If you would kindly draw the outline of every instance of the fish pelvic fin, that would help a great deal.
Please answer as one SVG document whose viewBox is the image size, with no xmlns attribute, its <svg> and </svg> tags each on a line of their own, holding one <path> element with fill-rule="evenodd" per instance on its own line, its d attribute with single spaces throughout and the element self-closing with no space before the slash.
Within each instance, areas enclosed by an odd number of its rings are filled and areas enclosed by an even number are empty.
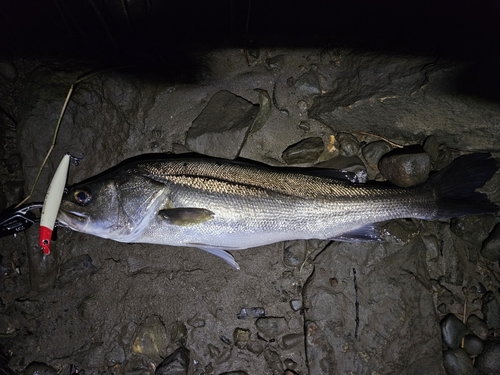
<svg viewBox="0 0 500 375">
<path fill-rule="evenodd" d="M 342 234 L 328 239 L 341 242 L 383 242 L 383 239 L 381 237 L 381 227 L 380 223 L 376 223 L 372 224 L 369 224 L 348 232 Z"/>
<path fill-rule="evenodd" d="M 498 170 L 496 160 L 488 153 L 476 153 L 459 157 L 448 166 L 436 173 L 430 176 L 426 183 L 421 186 L 422 189 L 431 190 L 436 199 L 436 209 L 432 219 L 439 219 L 456 217 L 469 215 L 490 214 L 496 214 L 499 208 L 495 203 L 491 202 L 486 194 L 475 191 L 476 189 L 484 186 Z"/>
<path fill-rule="evenodd" d="M 231 254 L 222 248 L 217 247 L 203 244 L 195 243 L 188 243 L 187 246 L 191 246 L 196 247 L 200 249 L 218 257 L 222 259 L 231 266 L 237 270 L 241 270 L 239 265 Z"/>
</svg>

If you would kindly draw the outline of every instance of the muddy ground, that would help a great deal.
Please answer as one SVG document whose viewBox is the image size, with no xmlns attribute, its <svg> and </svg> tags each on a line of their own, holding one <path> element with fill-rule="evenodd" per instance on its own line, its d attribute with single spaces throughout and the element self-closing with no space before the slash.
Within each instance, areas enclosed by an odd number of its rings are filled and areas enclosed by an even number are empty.
<svg viewBox="0 0 500 375">
<path fill-rule="evenodd" d="M 6 364 L 16 373 L 155 374 L 349 374 L 445 374 L 441 320 L 451 312 L 462 320 L 474 313 L 488 325 L 488 341 L 495 342 L 500 326 L 500 263 L 481 254 L 482 244 L 498 221 L 497 216 L 485 215 L 466 219 L 431 222 L 403 219 L 387 226 L 385 243 L 343 243 L 313 240 L 288 242 L 233 253 L 242 270 L 235 270 L 221 260 L 198 249 L 119 243 L 59 228 L 51 254 L 44 257 L 38 247 L 38 225 L 18 235 L 0 239 L 2 275 L 0 281 L 0 340 Z M 101 69 L 76 85 L 60 127 L 57 142 L 30 201 L 42 201 L 56 166 L 66 151 L 80 158 L 79 165 L 70 167 L 68 184 L 75 183 L 104 171 L 127 158 L 142 154 L 196 152 L 227 158 L 241 157 L 273 165 L 309 166 L 332 159 L 339 168 L 366 169 L 369 179 L 382 179 L 376 165 L 368 163 L 363 147 L 384 138 L 394 145 L 421 145 L 432 136 L 432 169 L 439 169 L 464 152 L 489 152 L 500 158 L 499 136 L 500 108 L 493 92 L 461 84 L 470 76 L 471 65 L 457 58 L 428 53 L 415 54 L 325 46 L 296 48 L 268 46 L 249 48 L 206 49 L 196 54 L 196 79 L 190 83 L 173 80 L 168 72 L 146 70 L 139 66 Z M 95 67 L 95 63 L 49 58 L 6 57 L 0 67 L 3 146 L 2 209 L 26 196 L 52 141 L 53 133 L 69 88 L 81 76 Z M 190 352 L 186 364 L 177 357 L 178 370 L 158 367 L 166 357 L 182 346 Z M 340 155 L 339 134 L 351 133 L 355 148 Z M 498 173 L 484 190 L 499 205 Z M 211 100 L 223 91 L 227 106 L 217 107 Z M 459 370 L 470 374 L 472 359 Z M 230 118 L 233 126 L 221 124 L 219 118 Z"/>
</svg>

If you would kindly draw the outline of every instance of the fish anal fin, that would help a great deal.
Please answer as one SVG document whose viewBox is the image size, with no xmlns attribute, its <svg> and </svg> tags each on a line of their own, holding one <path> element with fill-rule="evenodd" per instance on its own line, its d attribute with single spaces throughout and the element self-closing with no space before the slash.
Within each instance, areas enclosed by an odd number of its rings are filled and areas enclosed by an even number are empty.
<svg viewBox="0 0 500 375">
<path fill-rule="evenodd" d="M 238 270 L 240 270 L 240 266 L 239 265 L 235 260 L 233 256 L 222 248 L 219 247 L 202 244 L 196 243 L 188 243 L 187 246 L 191 246 L 196 247 L 200 249 L 218 257 L 222 259 L 227 263 L 234 268 Z"/>
<path fill-rule="evenodd" d="M 157 213 L 162 219 L 166 220 L 169 224 L 181 226 L 187 226 L 199 224 L 213 219 L 214 215 L 212 211 L 202 208 L 192 208 L 186 207 L 184 208 L 170 208 L 161 210 Z"/>
<path fill-rule="evenodd" d="M 363 226 L 335 237 L 329 238 L 331 240 L 345 242 L 383 242 L 383 239 L 381 237 L 381 228 L 380 224 L 376 223 L 374 224 L 370 224 Z"/>
</svg>

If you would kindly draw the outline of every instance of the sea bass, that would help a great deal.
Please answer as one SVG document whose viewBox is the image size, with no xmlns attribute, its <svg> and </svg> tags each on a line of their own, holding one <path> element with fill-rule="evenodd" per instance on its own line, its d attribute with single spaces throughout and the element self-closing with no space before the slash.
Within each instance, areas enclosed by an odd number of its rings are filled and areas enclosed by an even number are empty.
<svg viewBox="0 0 500 375">
<path fill-rule="evenodd" d="M 64 196 L 58 215 L 59 224 L 81 232 L 126 243 L 148 243 L 199 248 L 220 257 L 234 267 L 239 268 L 229 251 L 249 248 L 287 240 L 304 239 L 327 239 L 349 241 L 380 241 L 377 223 L 400 218 L 415 218 L 428 220 L 497 212 L 498 207 L 484 194 L 475 191 L 489 180 L 497 170 L 496 161 L 488 154 L 470 154 L 458 158 L 449 166 L 434 174 L 423 184 L 410 188 L 403 188 L 358 184 L 323 176 L 303 170 L 267 167 L 217 159 L 180 157 L 156 160 L 127 162 L 86 182 L 72 186 Z"/>
</svg>

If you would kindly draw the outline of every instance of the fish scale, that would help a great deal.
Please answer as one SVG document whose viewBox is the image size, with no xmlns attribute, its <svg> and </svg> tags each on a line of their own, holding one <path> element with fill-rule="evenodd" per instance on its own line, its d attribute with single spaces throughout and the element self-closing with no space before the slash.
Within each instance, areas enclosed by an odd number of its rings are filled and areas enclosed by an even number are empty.
<svg viewBox="0 0 500 375">
<path fill-rule="evenodd" d="M 284 168 L 276 169 L 217 159 L 194 159 L 186 158 L 132 162 L 89 182 L 72 187 L 63 200 L 58 218 L 62 224 L 75 230 L 119 241 L 197 247 L 219 256 L 236 267 L 234 260 L 225 250 L 239 250 L 287 240 L 302 239 L 380 240 L 375 223 L 398 218 L 432 219 L 482 213 L 494 213 L 498 208 L 483 194 L 476 192 L 497 170 L 496 163 L 488 154 L 473 154 L 459 158 L 451 165 L 430 178 L 425 184 L 409 189 L 358 184 L 303 173 L 289 172 Z M 77 201 L 83 196 L 89 197 L 85 205 Z M 475 171 L 476 178 L 470 176 L 469 170 Z"/>
</svg>

